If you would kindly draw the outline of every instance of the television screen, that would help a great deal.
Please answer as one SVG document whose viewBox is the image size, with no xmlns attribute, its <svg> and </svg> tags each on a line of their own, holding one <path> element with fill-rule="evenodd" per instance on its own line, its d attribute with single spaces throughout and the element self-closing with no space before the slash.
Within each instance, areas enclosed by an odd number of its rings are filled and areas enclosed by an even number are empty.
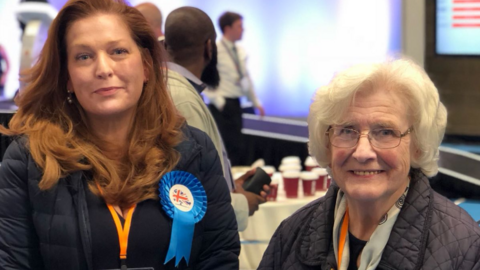
<svg viewBox="0 0 480 270">
<path fill-rule="evenodd" d="M 436 53 L 442 55 L 480 55 L 480 0 L 436 0 Z"/>
</svg>

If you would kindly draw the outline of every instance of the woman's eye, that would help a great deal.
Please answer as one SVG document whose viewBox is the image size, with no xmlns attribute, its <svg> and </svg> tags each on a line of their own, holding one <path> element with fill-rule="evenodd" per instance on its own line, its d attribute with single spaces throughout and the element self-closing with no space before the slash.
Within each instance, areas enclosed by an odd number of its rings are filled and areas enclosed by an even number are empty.
<svg viewBox="0 0 480 270">
<path fill-rule="evenodd" d="M 376 132 L 376 133 L 381 136 L 390 136 L 394 135 L 394 134 L 393 130 L 389 129 L 381 129 Z"/>
<path fill-rule="evenodd" d="M 85 60 L 89 59 L 89 55 L 83 54 L 82 55 L 78 55 L 76 58 L 76 60 Z"/>
<path fill-rule="evenodd" d="M 340 136 L 351 136 L 355 135 L 355 130 L 348 128 L 339 128 L 336 132 L 337 135 Z"/>
<path fill-rule="evenodd" d="M 113 52 L 113 54 L 120 55 L 120 54 L 124 54 L 128 52 L 126 49 L 124 49 L 118 48 L 120 49 L 115 49 Z"/>
</svg>

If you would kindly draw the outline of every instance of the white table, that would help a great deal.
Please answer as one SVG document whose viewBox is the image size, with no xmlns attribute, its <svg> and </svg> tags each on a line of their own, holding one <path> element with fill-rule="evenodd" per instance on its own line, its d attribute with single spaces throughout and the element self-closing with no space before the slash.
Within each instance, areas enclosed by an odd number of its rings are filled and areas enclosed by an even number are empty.
<svg viewBox="0 0 480 270">
<path fill-rule="evenodd" d="M 240 238 L 242 242 L 240 257 L 240 269 L 257 269 L 258 266 L 272 236 L 282 221 L 291 215 L 296 211 L 310 202 L 324 195 L 326 192 L 316 192 L 315 196 L 307 197 L 303 197 L 303 188 L 299 184 L 299 198 L 295 199 L 286 199 L 283 187 L 283 182 L 280 175 L 277 200 L 260 205 L 259 210 L 254 215 L 249 218 L 247 230 L 240 232 Z M 278 179 L 278 174 L 273 177 Z"/>
</svg>

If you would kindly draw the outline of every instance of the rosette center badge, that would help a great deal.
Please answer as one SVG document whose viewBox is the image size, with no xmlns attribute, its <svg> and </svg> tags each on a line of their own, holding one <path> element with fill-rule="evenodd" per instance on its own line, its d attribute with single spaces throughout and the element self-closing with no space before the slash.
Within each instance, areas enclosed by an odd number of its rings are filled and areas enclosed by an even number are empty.
<svg viewBox="0 0 480 270">
<path fill-rule="evenodd" d="M 170 200 L 175 207 L 180 210 L 184 212 L 190 212 L 194 205 L 194 199 L 191 192 L 190 191 L 186 186 L 178 184 L 176 184 L 170 188 L 169 196 Z"/>
</svg>

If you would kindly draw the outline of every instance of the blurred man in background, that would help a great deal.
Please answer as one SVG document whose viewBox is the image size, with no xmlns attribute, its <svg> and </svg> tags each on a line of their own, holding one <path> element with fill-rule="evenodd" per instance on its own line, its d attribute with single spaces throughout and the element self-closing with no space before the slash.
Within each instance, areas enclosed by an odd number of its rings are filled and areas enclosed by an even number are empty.
<svg viewBox="0 0 480 270">
<path fill-rule="evenodd" d="M 165 28 L 165 45 L 171 61 L 167 63 L 168 71 L 167 85 L 176 107 L 186 119 L 188 124 L 197 128 L 207 133 L 214 143 L 224 170 L 224 176 L 231 192 L 232 202 L 236 217 L 239 231 L 244 230 L 248 223 L 248 216 L 253 214 L 258 209 L 258 205 L 265 202 L 266 192 L 269 186 L 264 186 L 261 196 L 244 190 L 242 186 L 245 180 L 254 173 L 254 170 L 249 171 L 234 182 L 231 174 L 231 170 L 223 143 L 214 120 L 200 94 L 208 86 L 214 88 L 219 84 L 219 76 L 217 68 L 217 50 L 215 42 L 216 35 L 213 23 L 206 13 L 194 7 L 182 7 L 171 12 L 166 19 Z"/>
<path fill-rule="evenodd" d="M 151 27 L 159 41 L 163 41 L 164 39 L 164 34 L 162 30 L 162 26 L 163 20 L 162 14 L 158 7 L 152 3 L 146 2 L 135 6 L 136 9 L 139 10 L 149 23 Z"/>
<path fill-rule="evenodd" d="M 218 62 L 217 66 L 220 74 L 220 83 L 218 87 L 215 91 L 208 91 L 206 94 L 210 100 L 209 108 L 217 124 L 225 144 L 232 166 L 242 165 L 244 142 L 243 136 L 241 132 L 242 126 L 242 110 L 240 100 L 241 96 L 246 96 L 258 110 L 260 115 L 265 115 L 264 110 L 256 96 L 251 80 L 246 67 L 246 61 L 247 57 L 244 51 L 235 43 L 241 39 L 243 32 L 243 19 L 241 15 L 233 12 L 225 12 L 219 19 L 219 23 L 223 36 L 221 40 L 217 42 L 218 52 Z"/>
<path fill-rule="evenodd" d="M 3 98 L 4 96 L 4 89 L 6 82 L 7 76 L 9 69 L 9 64 L 8 57 L 4 48 L 0 43 L 0 98 Z"/>
</svg>

